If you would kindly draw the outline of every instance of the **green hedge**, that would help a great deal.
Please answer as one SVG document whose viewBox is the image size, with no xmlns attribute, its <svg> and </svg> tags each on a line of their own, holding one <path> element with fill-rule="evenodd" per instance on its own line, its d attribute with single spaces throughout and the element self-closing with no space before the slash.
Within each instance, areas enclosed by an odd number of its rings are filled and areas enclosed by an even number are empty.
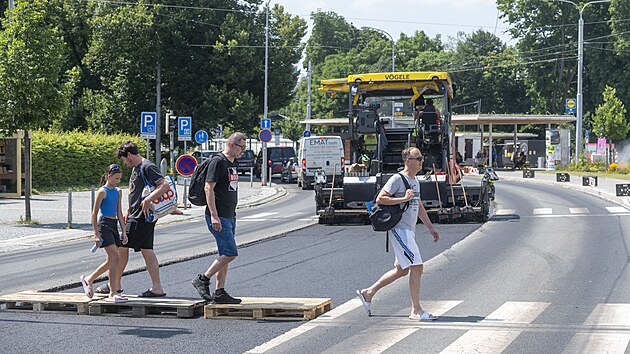
<svg viewBox="0 0 630 354">
<path fill-rule="evenodd" d="M 54 132 L 38 131 L 33 133 L 32 147 L 33 167 L 33 187 L 37 189 L 50 189 L 63 190 L 69 187 L 83 187 L 98 184 L 102 175 L 109 164 L 115 163 L 120 165 L 123 169 L 123 175 L 121 185 L 126 186 L 131 170 L 122 164 L 114 155 L 117 148 L 120 144 L 129 140 L 133 141 L 137 144 L 141 154 L 146 157 L 146 142 L 141 137 L 124 134 L 112 134 L 108 135 L 90 132 Z"/>
</svg>

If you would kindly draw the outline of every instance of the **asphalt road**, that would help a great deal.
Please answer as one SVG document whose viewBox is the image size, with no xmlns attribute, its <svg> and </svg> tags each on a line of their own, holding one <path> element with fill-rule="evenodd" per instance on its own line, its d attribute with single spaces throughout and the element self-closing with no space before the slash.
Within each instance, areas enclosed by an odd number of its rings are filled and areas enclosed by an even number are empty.
<svg viewBox="0 0 630 354">
<path fill-rule="evenodd" d="M 604 200 L 568 189 L 522 182 L 501 181 L 497 185 L 496 215 L 487 224 L 437 225 L 443 238 L 434 244 L 422 225 L 418 225 L 418 240 L 426 266 L 422 292 L 423 306 L 442 317 L 436 323 L 416 323 L 407 319 L 409 305 L 407 283 L 401 279 L 385 289 L 374 298 L 372 318 L 366 316 L 354 294 L 355 289 L 366 287 L 392 266 L 393 254 L 385 252 L 384 234 L 373 232 L 369 226 L 311 226 L 241 248 L 239 257 L 230 271 L 227 290 L 236 296 L 331 297 L 336 310 L 309 323 L 186 319 L 158 317 L 80 316 L 69 313 L 17 311 L 0 311 L 0 352 L 84 352 L 96 349 L 130 352 L 176 352 L 241 353 L 245 351 L 290 353 L 351 352 L 450 352 L 525 353 L 578 352 L 607 342 L 607 349 L 620 349 L 623 354 L 630 338 L 629 293 L 627 234 L 629 213 Z M 302 191 L 291 186 L 289 195 L 274 205 L 251 209 L 250 221 L 239 222 L 237 232 L 243 235 L 266 232 L 300 216 L 290 217 L 297 212 L 312 213 L 312 191 Z M 169 296 L 195 297 L 190 279 L 209 265 L 210 256 L 161 267 L 162 280 Z M 123 279 L 125 291 L 131 293 L 144 291 L 148 283 L 148 274 L 141 272 L 128 275 Z M 70 272 L 72 280 L 84 270 L 77 258 L 65 260 L 60 269 Z M 174 239 L 197 232 L 200 239 L 208 235 L 202 222 L 195 228 L 171 234 Z M 38 275 L 44 284 L 49 284 L 45 266 Z M 158 254 L 169 254 L 165 245 L 156 247 Z M 30 273 L 25 270 L 20 280 L 27 284 Z M 172 248 L 187 248 L 193 238 Z M 62 252 L 55 248 L 47 254 Z"/>
</svg>

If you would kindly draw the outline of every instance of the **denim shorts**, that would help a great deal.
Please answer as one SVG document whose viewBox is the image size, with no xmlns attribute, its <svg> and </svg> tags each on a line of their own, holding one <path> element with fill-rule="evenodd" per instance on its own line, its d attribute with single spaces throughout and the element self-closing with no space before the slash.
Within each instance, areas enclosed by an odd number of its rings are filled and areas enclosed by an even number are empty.
<svg viewBox="0 0 630 354">
<path fill-rule="evenodd" d="M 208 228 L 214 237 L 216 241 L 219 255 L 227 256 L 232 257 L 238 256 L 237 247 L 235 240 L 236 218 L 229 218 L 219 217 L 222 227 L 221 232 L 218 232 L 212 228 L 212 223 L 210 215 L 206 212 L 205 218 Z"/>
</svg>

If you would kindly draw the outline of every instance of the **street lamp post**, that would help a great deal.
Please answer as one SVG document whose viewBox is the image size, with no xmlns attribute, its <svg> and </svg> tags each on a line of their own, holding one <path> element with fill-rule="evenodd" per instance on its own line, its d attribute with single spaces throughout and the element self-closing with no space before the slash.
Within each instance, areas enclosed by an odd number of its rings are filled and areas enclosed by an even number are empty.
<svg viewBox="0 0 630 354">
<path fill-rule="evenodd" d="M 269 31 L 268 27 L 269 17 L 269 5 L 271 0 L 268 0 L 266 6 L 266 13 L 265 36 L 265 64 L 264 87 L 264 119 L 266 119 L 268 115 L 268 47 Z M 261 185 L 266 187 L 267 183 L 267 155 L 266 142 L 262 142 L 262 152 L 261 175 Z"/>
<path fill-rule="evenodd" d="M 387 32 L 383 30 L 377 28 L 365 26 L 361 28 L 371 30 L 387 35 L 390 39 L 392 43 L 392 72 L 395 72 L 395 42 L 392 36 Z M 395 109 L 394 105 L 394 101 L 392 101 L 392 120 L 394 117 Z"/>
<path fill-rule="evenodd" d="M 584 25 L 583 16 L 583 12 L 588 5 L 598 3 L 607 3 L 612 0 L 597 0 L 588 2 L 581 7 L 576 3 L 570 0 L 552 0 L 556 1 L 568 3 L 576 7 L 579 11 L 580 17 L 578 23 L 578 67 L 577 90 L 577 99 L 576 134 L 575 161 L 577 162 L 579 158 L 582 142 L 582 127 L 583 105 L 582 85 L 583 63 L 583 44 L 584 40 L 583 35 L 583 29 Z"/>
</svg>

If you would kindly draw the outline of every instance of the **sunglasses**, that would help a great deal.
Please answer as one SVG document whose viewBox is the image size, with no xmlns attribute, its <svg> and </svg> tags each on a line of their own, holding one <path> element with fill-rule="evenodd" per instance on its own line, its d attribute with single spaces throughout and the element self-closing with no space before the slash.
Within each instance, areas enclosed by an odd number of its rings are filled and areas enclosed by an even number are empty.
<svg viewBox="0 0 630 354">
<path fill-rule="evenodd" d="M 113 166 L 112 164 L 109 170 L 109 174 L 113 174 L 116 173 L 121 172 L 121 168 L 118 165 L 114 164 Z"/>
<path fill-rule="evenodd" d="M 409 160 L 413 160 L 422 161 L 425 159 L 421 156 L 419 157 L 410 157 L 406 158 Z"/>
<path fill-rule="evenodd" d="M 242 145 L 235 143 L 234 144 L 234 145 L 240 147 L 242 149 L 246 149 L 246 145 Z"/>
</svg>

